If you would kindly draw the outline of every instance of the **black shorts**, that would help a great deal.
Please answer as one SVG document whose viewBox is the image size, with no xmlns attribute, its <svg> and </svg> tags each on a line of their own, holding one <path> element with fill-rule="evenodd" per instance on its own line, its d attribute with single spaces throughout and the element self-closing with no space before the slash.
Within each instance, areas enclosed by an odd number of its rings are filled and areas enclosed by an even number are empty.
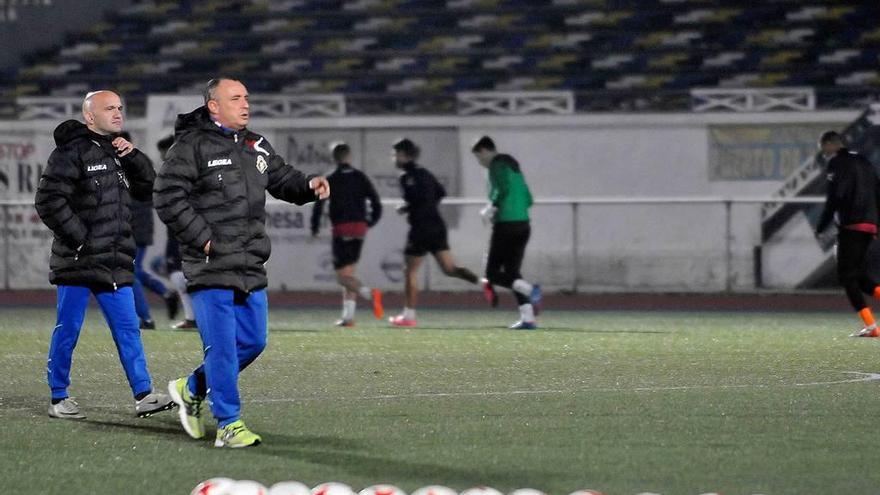
<svg viewBox="0 0 880 495">
<path fill-rule="evenodd" d="M 332 258 L 334 269 L 338 269 L 358 262 L 359 260 L 364 240 L 361 238 L 333 237 L 332 244 Z"/>
<path fill-rule="evenodd" d="M 444 224 L 428 229 L 410 229 L 407 238 L 407 242 L 404 251 L 404 255 L 420 257 L 429 253 L 433 254 L 445 250 L 449 250 L 447 230 Z"/>
</svg>

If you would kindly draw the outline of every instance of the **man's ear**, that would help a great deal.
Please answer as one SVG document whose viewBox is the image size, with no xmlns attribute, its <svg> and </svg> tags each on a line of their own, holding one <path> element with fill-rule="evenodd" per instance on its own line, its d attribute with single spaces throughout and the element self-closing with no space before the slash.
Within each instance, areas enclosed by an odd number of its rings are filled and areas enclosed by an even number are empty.
<svg viewBox="0 0 880 495">
<path fill-rule="evenodd" d="M 218 113 L 219 109 L 219 105 L 217 101 L 215 100 L 209 100 L 206 105 L 209 112 L 210 113 L 214 114 Z"/>
</svg>

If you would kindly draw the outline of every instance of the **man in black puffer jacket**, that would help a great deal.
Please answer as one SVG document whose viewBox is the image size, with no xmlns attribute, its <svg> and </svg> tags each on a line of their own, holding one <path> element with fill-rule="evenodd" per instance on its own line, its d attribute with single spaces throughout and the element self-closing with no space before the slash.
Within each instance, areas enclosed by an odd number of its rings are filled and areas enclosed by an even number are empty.
<svg viewBox="0 0 880 495">
<path fill-rule="evenodd" d="M 130 386 L 136 400 L 135 412 L 143 417 L 174 406 L 168 396 L 153 392 L 139 331 L 132 290 L 135 247 L 131 232 L 129 207 L 132 198 L 148 198 L 155 175 L 149 160 L 128 141 L 116 135 L 123 129 L 122 104 L 118 95 L 109 91 L 98 91 L 87 95 L 83 103 L 83 116 L 87 125 L 70 119 L 57 127 L 54 134 L 57 147 L 51 155 L 38 187 L 35 200 L 37 213 L 54 234 L 50 260 L 50 282 L 58 287 L 57 323 L 53 332 L 47 369 L 51 394 L 50 417 L 76 419 L 84 418 L 77 405 L 68 395 L 72 355 L 84 318 L 90 294 L 94 294 L 108 323 Z"/>
<path fill-rule="evenodd" d="M 240 400 L 237 384 L 239 373 L 259 356 L 266 344 L 268 318 L 266 262 L 270 253 L 270 242 L 265 229 L 265 191 L 277 198 L 302 205 L 329 196 L 329 185 L 324 177 L 308 177 L 285 163 L 262 136 L 248 130 L 249 110 L 247 88 L 240 82 L 226 77 L 210 80 L 204 94 L 205 105 L 188 114 L 179 115 L 175 128 L 175 143 L 169 150 L 155 185 L 154 203 L 158 213 L 180 243 L 183 266 L 205 352 L 204 361 L 191 375 L 168 383 L 173 400 L 181 406 L 180 419 L 185 430 L 193 439 L 205 436 L 201 405 L 209 390 L 211 411 L 218 423 L 215 447 L 246 447 L 260 444 L 261 438 L 249 430 L 240 419 Z"/>
</svg>

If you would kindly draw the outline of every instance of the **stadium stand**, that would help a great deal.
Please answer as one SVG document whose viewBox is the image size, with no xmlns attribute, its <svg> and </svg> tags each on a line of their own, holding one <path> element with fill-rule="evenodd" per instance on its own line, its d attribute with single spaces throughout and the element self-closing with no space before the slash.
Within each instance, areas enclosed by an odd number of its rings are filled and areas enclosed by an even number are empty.
<svg viewBox="0 0 880 495">
<path fill-rule="evenodd" d="M 345 93 L 350 100 L 348 112 L 368 114 L 395 111 L 443 113 L 455 110 L 455 92 L 468 91 L 570 90 L 576 94 L 578 111 L 633 110 L 687 110 L 689 88 L 814 86 L 820 108 L 860 107 L 880 92 L 880 27 L 880 3 L 851 0 L 771 0 L 757 3 L 744 0 L 289 0 L 177 1 L 155 0 L 138 2 L 115 12 L 85 32 L 69 34 L 64 46 L 46 53 L 32 54 L 21 68 L 5 73 L 0 88 L 3 102 L 34 95 L 81 95 L 83 88 L 115 87 L 128 96 L 130 106 L 140 106 L 147 94 L 185 92 L 211 75 L 223 73 L 245 79 L 253 91 L 276 93 Z"/>
</svg>

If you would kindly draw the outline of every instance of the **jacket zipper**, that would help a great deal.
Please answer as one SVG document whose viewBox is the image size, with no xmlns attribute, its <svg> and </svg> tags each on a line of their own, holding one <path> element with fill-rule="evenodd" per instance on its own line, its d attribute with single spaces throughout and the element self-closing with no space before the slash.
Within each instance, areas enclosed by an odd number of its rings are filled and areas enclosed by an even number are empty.
<svg viewBox="0 0 880 495">
<path fill-rule="evenodd" d="M 100 206 L 102 202 L 103 193 L 103 189 L 101 183 L 98 178 L 94 179 L 95 186 L 97 203 L 96 208 L 96 212 Z M 75 253 L 74 261 L 78 261 L 81 254 L 81 249 L 85 249 L 85 243 L 89 241 L 86 239 L 81 247 L 82 248 Z"/>
<path fill-rule="evenodd" d="M 252 238 L 251 225 L 251 216 L 252 216 L 250 199 L 249 184 L 246 171 L 240 168 L 240 174 L 244 183 L 245 189 L 245 201 L 248 207 L 247 210 L 248 215 L 245 220 L 245 223 L 247 231 L 246 243 Z M 241 254 L 244 259 L 242 264 L 246 264 L 246 255 L 247 246 L 245 245 Z M 250 288 L 245 286 L 245 292 L 250 293 Z M 246 142 L 244 140 L 241 145 L 246 146 Z M 236 135 L 236 143 L 237 141 L 237 133 Z"/>
<path fill-rule="evenodd" d="M 124 205 L 122 197 L 124 192 L 128 190 L 128 183 L 121 168 L 119 160 L 114 158 L 117 166 L 117 195 L 118 207 L 116 213 L 116 234 L 113 240 L 113 255 L 114 262 L 118 257 L 118 250 L 117 241 L 121 233 L 120 228 L 122 222 L 121 217 L 122 209 Z M 111 268 L 111 278 L 114 292 L 118 290 L 118 285 L 113 271 Z"/>
</svg>

